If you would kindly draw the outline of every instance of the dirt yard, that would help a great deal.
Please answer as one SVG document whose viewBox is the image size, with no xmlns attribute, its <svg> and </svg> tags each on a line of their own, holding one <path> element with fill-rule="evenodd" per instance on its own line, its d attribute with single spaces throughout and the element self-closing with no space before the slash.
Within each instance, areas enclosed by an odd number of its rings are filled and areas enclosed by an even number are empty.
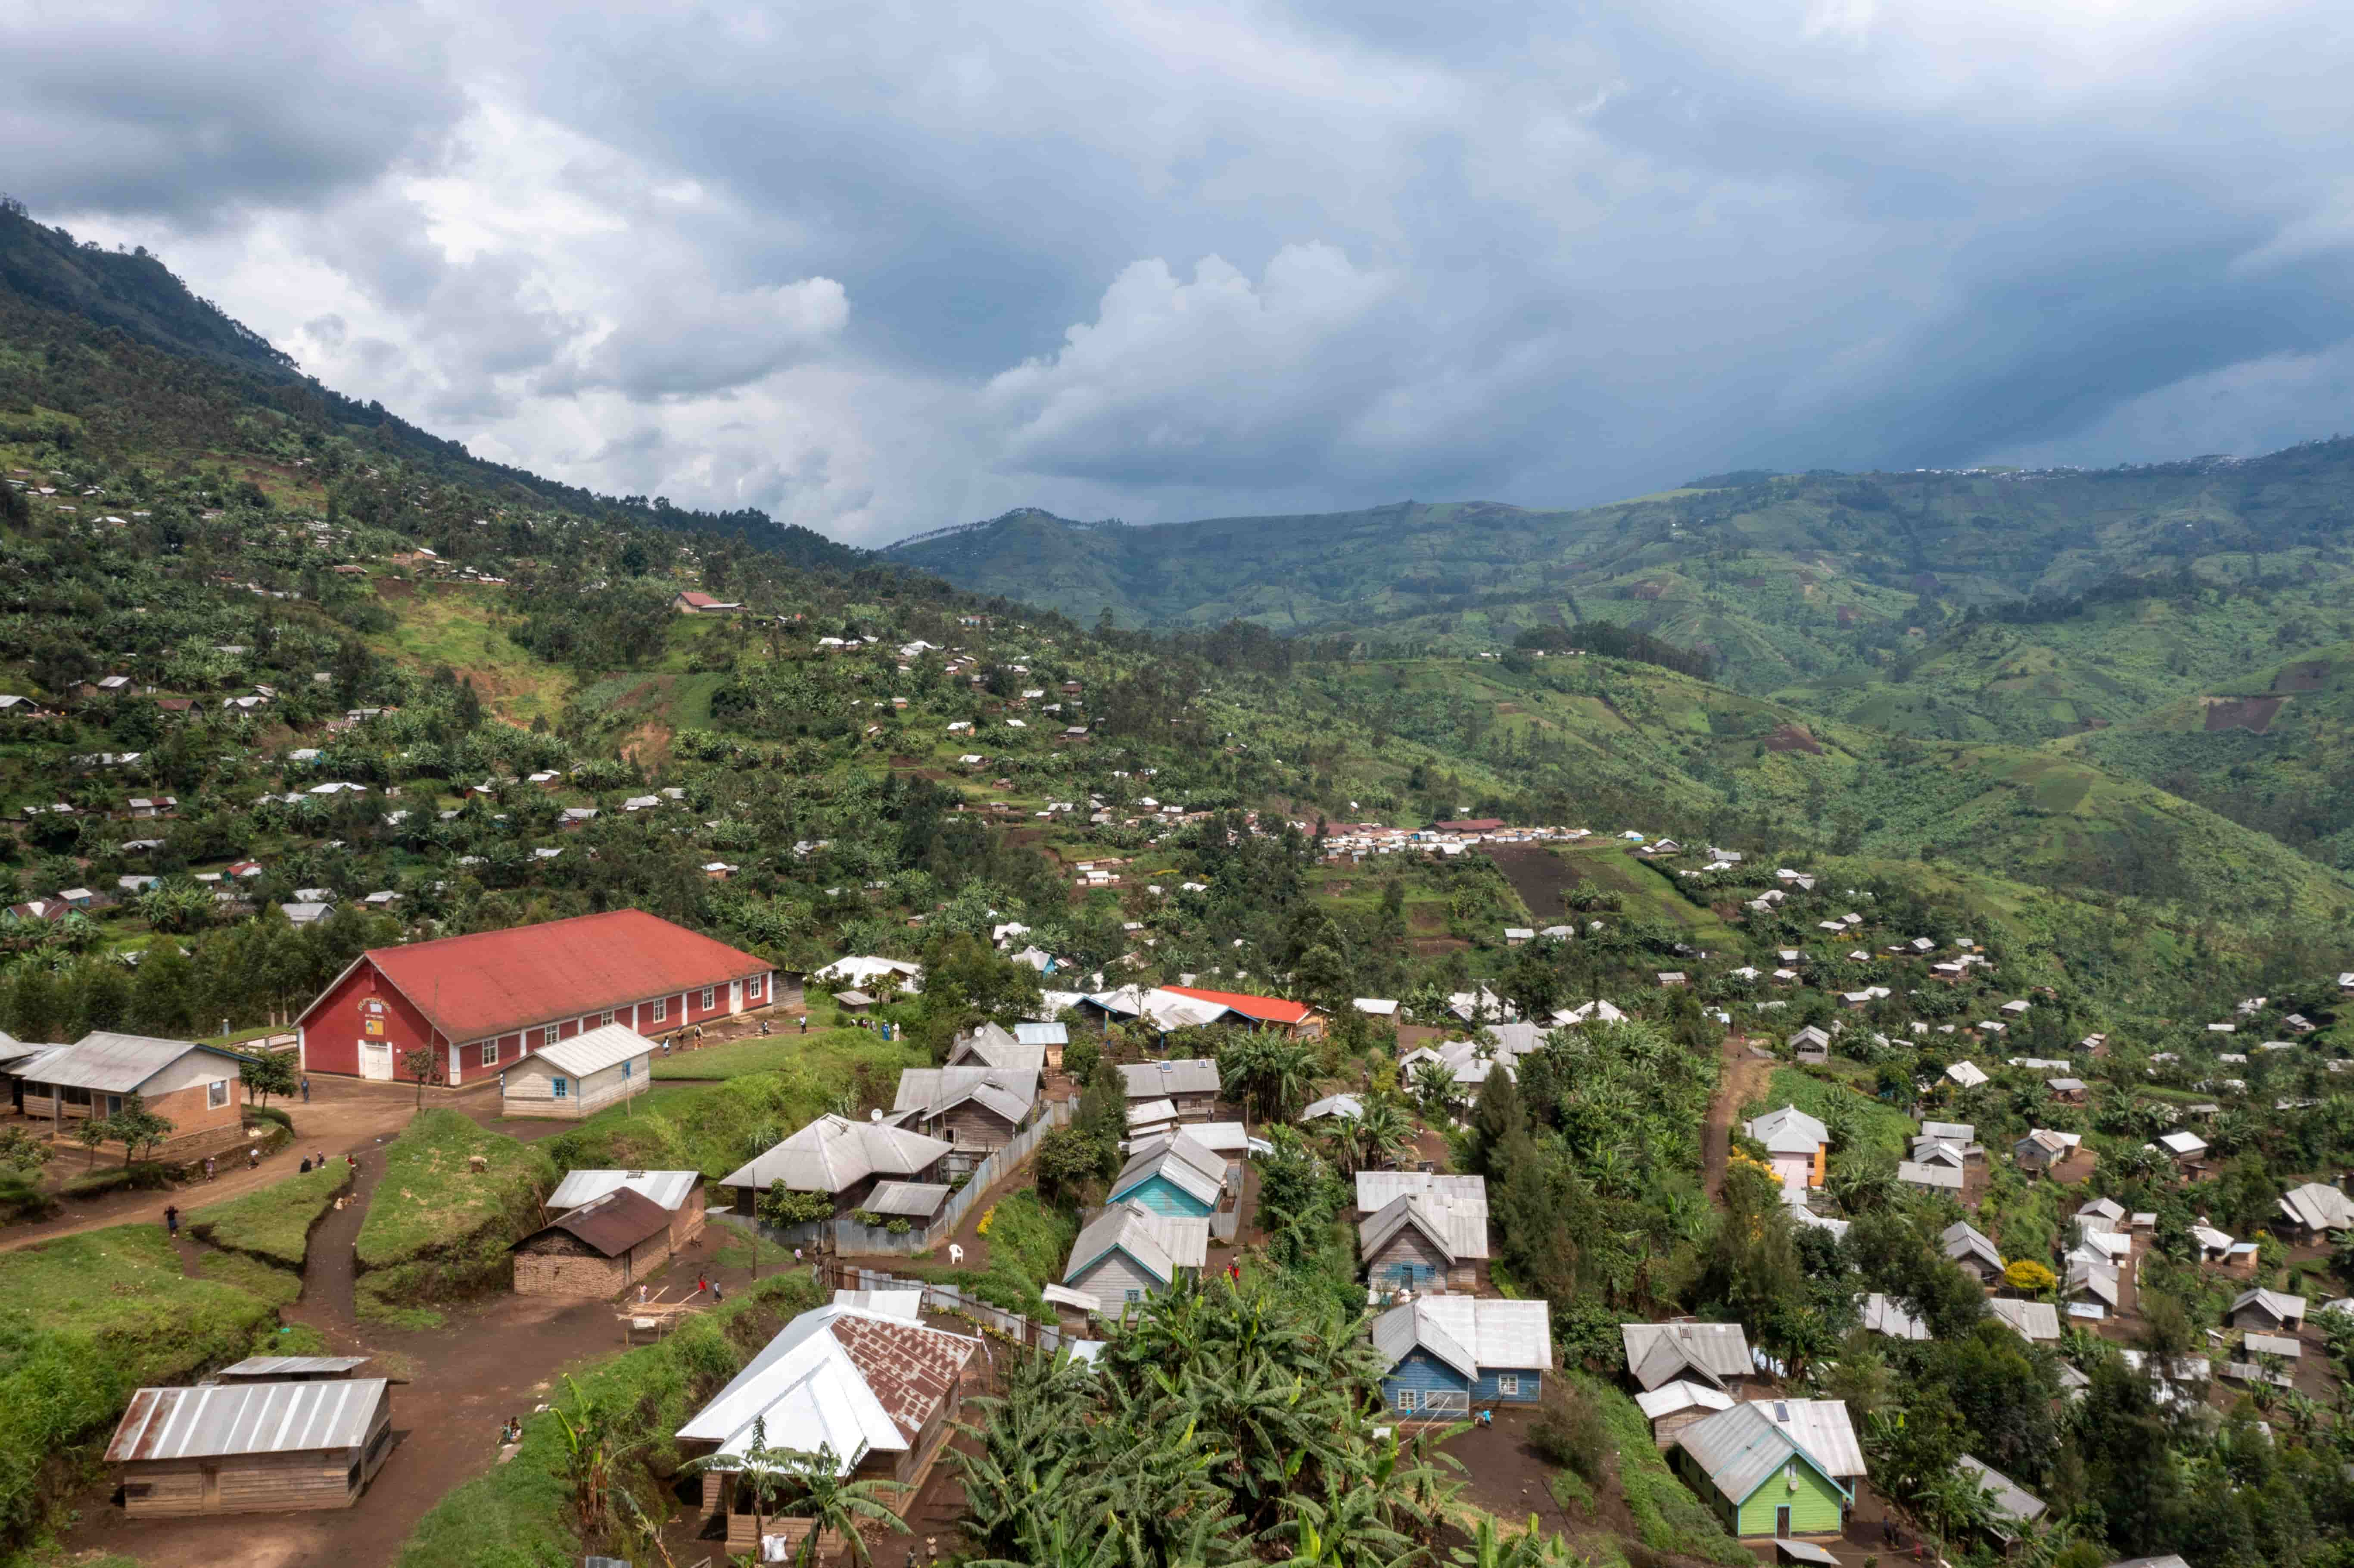
<svg viewBox="0 0 2354 1568">
<path fill-rule="evenodd" d="M 1565 893 L 1583 880 L 1578 869 L 1564 856 L 1542 844 L 1490 844 L 1479 851 L 1500 869 L 1539 926 L 1561 923 L 1565 913 Z"/>
</svg>

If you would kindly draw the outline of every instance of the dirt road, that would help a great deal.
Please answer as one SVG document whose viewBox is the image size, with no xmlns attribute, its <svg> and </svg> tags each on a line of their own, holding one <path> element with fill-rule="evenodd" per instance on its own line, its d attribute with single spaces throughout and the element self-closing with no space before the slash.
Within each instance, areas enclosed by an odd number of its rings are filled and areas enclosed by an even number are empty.
<svg viewBox="0 0 2354 1568">
<path fill-rule="evenodd" d="M 1722 1045 L 1720 1081 L 1710 1106 L 1703 1129 L 1704 1190 L 1712 1202 L 1722 1202 L 1731 1148 L 1731 1128 L 1744 1104 L 1764 1091 L 1776 1061 L 1752 1055 L 1746 1036 L 1728 1033 Z"/>
<path fill-rule="evenodd" d="M 126 1224 L 161 1223 L 164 1206 L 175 1203 L 185 1212 L 258 1190 L 292 1172 L 302 1158 L 323 1150 L 331 1158 L 357 1150 L 366 1164 L 366 1150 L 397 1135 L 415 1113 L 416 1091 L 412 1086 L 314 1077 L 312 1102 L 306 1106 L 298 1096 L 281 1105 L 292 1118 L 296 1142 L 263 1159 L 257 1170 L 248 1170 L 241 1151 L 220 1157 L 218 1179 L 170 1191 L 119 1193 L 88 1202 L 68 1200 L 60 1214 L 50 1220 L 0 1232 L 0 1251 L 9 1251 L 70 1234 Z M 479 1099 L 495 1110 L 495 1093 L 445 1095 L 430 1102 L 471 1110 Z M 57 1154 L 49 1169 L 71 1175 L 82 1169 L 81 1154 L 69 1149 Z"/>
</svg>

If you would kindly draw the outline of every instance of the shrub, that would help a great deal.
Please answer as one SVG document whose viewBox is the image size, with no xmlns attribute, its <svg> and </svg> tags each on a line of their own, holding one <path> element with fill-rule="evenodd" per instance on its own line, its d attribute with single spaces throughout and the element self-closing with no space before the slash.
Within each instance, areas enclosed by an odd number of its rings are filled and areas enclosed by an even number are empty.
<svg viewBox="0 0 2354 1568">
<path fill-rule="evenodd" d="M 47 1218 L 61 1207 L 55 1198 L 41 1189 L 35 1179 L 20 1171 L 0 1170 L 0 1223 L 30 1222 Z"/>
<path fill-rule="evenodd" d="M 249 1106 L 245 1108 L 248 1115 L 259 1120 L 272 1122 L 291 1132 L 294 1129 L 291 1115 L 280 1107 L 265 1106 Z"/>
<path fill-rule="evenodd" d="M 1574 1472 L 1589 1485 L 1600 1482 L 1611 1438 L 1591 1400 L 1575 1385 L 1556 1382 L 1528 1431 L 1529 1445 L 1546 1460 Z"/>
<path fill-rule="evenodd" d="M 95 1198 L 120 1191 L 166 1190 L 174 1185 L 172 1168 L 154 1162 L 140 1162 L 125 1167 L 115 1167 L 82 1172 L 66 1180 L 59 1189 L 65 1197 L 79 1199 Z"/>
</svg>

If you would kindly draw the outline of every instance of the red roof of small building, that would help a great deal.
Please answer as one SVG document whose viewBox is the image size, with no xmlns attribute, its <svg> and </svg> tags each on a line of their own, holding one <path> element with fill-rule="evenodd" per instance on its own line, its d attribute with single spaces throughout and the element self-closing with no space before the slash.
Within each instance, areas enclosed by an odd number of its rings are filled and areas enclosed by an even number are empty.
<svg viewBox="0 0 2354 1568">
<path fill-rule="evenodd" d="M 640 910 L 626 909 L 368 951 L 362 956 L 450 1042 L 462 1044 L 659 996 L 726 983 L 771 970 L 767 961 Z M 332 985 L 302 1015 L 308 1018 L 335 988 Z"/>
<path fill-rule="evenodd" d="M 1437 831 L 1447 831 L 1458 832 L 1487 832 L 1500 830 L 1506 825 L 1501 819 L 1477 819 L 1440 822 L 1436 825 Z"/>
<path fill-rule="evenodd" d="M 1161 988 L 1176 994 L 1222 1004 L 1237 1012 L 1260 1021 L 1289 1025 L 1299 1023 L 1313 1014 L 1316 1009 L 1308 1004 L 1243 993 L 1234 993 L 1191 987 L 1171 986 Z"/>
<path fill-rule="evenodd" d="M 678 597 L 695 608 L 708 608 L 720 602 L 713 596 L 707 593 L 696 590 L 683 590 Z"/>
</svg>

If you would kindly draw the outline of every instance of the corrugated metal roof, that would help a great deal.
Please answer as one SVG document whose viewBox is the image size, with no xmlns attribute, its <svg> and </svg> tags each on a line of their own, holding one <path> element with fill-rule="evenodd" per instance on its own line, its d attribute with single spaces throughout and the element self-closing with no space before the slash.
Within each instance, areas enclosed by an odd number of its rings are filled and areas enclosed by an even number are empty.
<svg viewBox="0 0 2354 1568">
<path fill-rule="evenodd" d="M 1737 1504 L 1747 1499 L 1787 1463 L 1806 1463 L 1844 1494 L 1852 1495 L 1850 1487 L 1820 1460 L 1804 1449 L 1790 1432 L 1776 1425 L 1758 1404 L 1744 1403 L 1685 1426 L 1676 1436 L 1678 1444 L 1691 1453 L 1719 1490 Z"/>
<path fill-rule="evenodd" d="M 1216 1062 L 1209 1059 L 1194 1058 L 1121 1065 L 1127 1099 L 1151 1099 L 1180 1094 L 1217 1094 L 1223 1088 Z"/>
<path fill-rule="evenodd" d="M 815 1120 L 722 1180 L 721 1186 L 751 1186 L 764 1191 L 781 1179 L 790 1190 L 836 1193 L 872 1175 L 910 1177 L 928 1170 L 950 1151 L 952 1145 L 947 1141 L 875 1121 L 856 1122 L 830 1114 Z"/>
<path fill-rule="evenodd" d="M 1361 1171 L 1356 1173 L 1356 1208 L 1366 1214 L 1377 1213 L 1402 1195 L 1419 1195 L 1451 1207 L 1472 1209 L 1485 1218 L 1487 1203 L 1484 1178 L 1475 1175 L 1457 1175 L 1409 1171 Z"/>
<path fill-rule="evenodd" d="M 1068 1026 L 1059 1022 L 1019 1022 L 1013 1027 L 1017 1040 L 1022 1045 L 1042 1049 L 1051 1045 L 1065 1045 L 1068 1044 Z"/>
<path fill-rule="evenodd" d="M 1630 1371 L 1647 1391 L 1683 1376 L 1687 1371 L 1698 1372 L 1703 1381 L 1720 1384 L 1725 1378 L 1747 1378 L 1755 1372 L 1742 1324 L 1677 1322 L 1662 1324 L 1621 1324 L 1622 1340 Z"/>
<path fill-rule="evenodd" d="M 140 1389 L 133 1394 L 103 1458 L 110 1463 L 355 1448 L 366 1443 L 371 1420 L 389 1384 L 385 1379 L 242 1383 Z"/>
<path fill-rule="evenodd" d="M 2057 1309 L 2050 1303 L 1996 1298 L 1987 1301 L 1987 1309 L 2032 1342 L 2056 1341 L 2061 1335 Z"/>
<path fill-rule="evenodd" d="M 1332 1117 L 1353 1120 L 1363 1117 L 1363 1106 L 1359 1097 L 1346 1093 L 1339 1093 L 1312 1102 L 1300 1112 L 1298 1119 L 1304 1123 L 1328 1117 Z"/>
<path fill-rule="evenodd" d="M 1896 1179 L 1902 1183 L 1934 1189 L 1959 1192 L 1965 1184 L 1964 1173 L 1959 1170 L 1947 1166 L 1925 1163 L 1914 1160 L 1903 1160 L 1898 1165 Z"/>
<path fill-rule="evenodd" d="M 1360 1255 L 1370 1259 L 1408 1225 L 1420 1232 L 1442 1251 L 1450 1264 L 1489 1257 L 1486 1213 L 1437 1202 L 1416 1193 L 1400 1196 L 1360 1224 Z"/>
<path fill-rule="evenodd" d="M 804 1313 L 787 1326 L 675 1434 L 681 1441 L 713 1443 L 721 1456 L 741 1453 L 757 1418 L 764 1419 L 771 1444 L 783 1442 L 808 1453 L 825 1446 L 836 1456 L 840 1474 L 848 1474 L 871 1449 L 903 1453 L 943 1401 L 980 1341 L 854 1307 L 832 1305 Z"/>
<path fill-rule="evenodd" d="M 51 1054 L 12 1069 L 37 1082 L 107 1093 L 129 1094 L 191 1052 L 205 1052 L 223 1061 L 225 1075 L 231 1075 L 246 1058 L 225 1050 L 186 1041 L 160 1039 L 100 1030 Z"/>
<path fill-rule="evenodd" d="M 1829 1143 L 1829 1135 L 1825 1123 L 1790 1104 L 1745 1123 L 1744 1131 L 1774 1153 L 1813 1153 Z"/>
<path fill-rule="evenodd" d="M 1387 1311 L 1375 1320 L 1374 1342 L 1392 1367 L 1417 1344 L 1474 1379 L 1482 1369 L 1549 1369 L 1553 1364 L 1547 1303 L 1534 1300 L 1510 1300 L 1448 1294 L 1426 1296 Z"/>
<path fill-rule="evenodd" d="M 1039 1071 L 1034 1068 L 973 1065 L 905 1069 L 896 1086 L 894 1113 L 914 1112 L 928 1118 L 938 1117 L 968 1100 L 974 1100 L 1017 1126 L 1029 1116 L 1039 1096 Z"/>
<path fill-rule="evenodd" d="M 869 1290 L 836 1289 L 832 1304 L 877 1313 L 885 1317 L 914 1322 L 920 1321 L 924 1292 L 918 1287 L 910 1289 L 876 1289 Z"/>
<path fill-rule="evenodd" d="M 675 1212 L 692 1196 L 702 1177 L 697 1171 L 636 1171 L 585 1169 L 568 1172 L 546 1202 L 548 1209 L 561 1211 L 578 1207 L 616 1190 L 626 1189 L 637 1192 L 667 1211 Z"/>
<path fill-rule="evenodd" d="M 951 1191 L 946 1184 L 915 1183 L 893 1181 L 878 1182 L 864 1206 L 870 1213 L 915 1218 L 927 1218 L 936 1213 Z"/>
<path fill-rule="evenodd" d="M 1916 1340 L 1926 1340 L 1932 1337 L 1925 1325 L 1894 1298 L 1881 1293 L 1872 1293 L 1865 1298 L 1861 1308 L 1861 1324 L 1867 1330 L 1889 1337 Z"/>
<path fill-rule="evenodd" d="M 1066 1285 L 1116 1247 L 1164 1284 L 1173 1282 L 1180 1268 L 1203 1266 L 1206 1257 L 1209 1225 L 1208 1218 L 1159 1215 L 1131 1201 L 1108 1207 L 1085 1227 L 1075 1243 L 1063 1277 Z"/>
<path fill-rule="evenodd" d="M 557 1069 L 583 1078 L 638 1057 L 649 1056 L 655 1047 L 652 1043 L 620 1022 L 612 1022 L 590 1030 L 538 1048 L 536 1054 Z"/>
<path fill-rule="evenodd" d="M 653 998 L 769 973 L 770 963 L 640 910 L 624 909 L 366 951 L 363 958 L 447 1037 L 461 1044 Z M 334 990 L 333 986 L 302 1015 L 305 1022 Z"/>
<path fill-rule="evenodd" d="M 534 1241 L 553 1232 L 564 1232 L 608 1258 L 620 1255 L 652 1236 L 667 1231 L 670 1214 L 658 1204 L 629 1188 L 619 1188 L 575 1209 L 514 1244 L 516 1249 L 525 1248 Z"/>
<path fill-rule="evenodd" d="M 1678 1380 L 1636 1396 L 1637 1402 L 1646 1417 L 1654 1421 L 1688 1409 L 1700 1408 L 1714 1411 L 1728 1409 L 1735 1402 L 1731 1394 L 1702 1383 L 1683 1380 Z"/>
<path fill-rule="evenodd" d="M 1193 987 L 1176 986 L 1160 988 L 1164 991 L 1189 999 L 1214 1003 L 1257 1021 L 1294 1026 L 1314 1014 L 1314 1008 L 1308 1004 L 1245 993 L 1234 993 Z"/>
<path fill-rule="evenodd" d="M 372 1357 L 305 1356 L 262 1356 L 250 1357 L 222 1369 L 217 1375 L 221 1380 L 252 1381 L 339 1376 L 368 1363 Z"/>
<path fill-rule="evenodd" d="M 1214 1208 L 1225 1188 L 1227 1161 L 1220 1155 L 1201 1144 L 1182 1128 L 1172 1135 L 1141 1142 L 1116 1177 L 1110 1188 L 1110 1201 L 1117 1202 L 1126 1192 L 1159 1176 L 1202 1202 Z"/>
<path fill-rule="evenodd" d="M 1837 1479 L 1850 1480 L 1866 1476 L 1866 1463 L 1844 1401 L 1783 1398 L 1754 1401 L 1770 1418 Z"/>
<path fill-rule="evenodd" d="M 1976 1478 L 1994 1497 L 1994 1510 L 1999 1518 L 2030 1523 L 2044 1512 L 2047 1505 L 2004 1475 L 1972 1456 L 1965 1455 L 1955 1459 L 1955 1469 Z"/>
</svg>

